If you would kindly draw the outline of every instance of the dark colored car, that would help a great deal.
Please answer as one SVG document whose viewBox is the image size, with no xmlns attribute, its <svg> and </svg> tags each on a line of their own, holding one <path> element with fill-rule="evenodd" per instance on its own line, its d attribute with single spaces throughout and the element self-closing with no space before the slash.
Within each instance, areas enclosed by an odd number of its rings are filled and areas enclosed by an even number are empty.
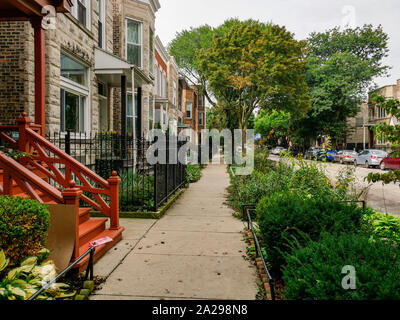
<svg viewBox="0 0 400 320">
<path fill-rule="evenodd" d="M 383 159 L 380 165 L 380 167 L 382 170 L 391 169 L 396 170 L 400 170 L 400 157 L 394 157 L 394 155 L 392 154 L 387 157 Z"/>
<path fill-rule="evenodd" d="M 317 160 L 322 161 L 334 161 L 334 157 L 337 153 L 337 152 L 333 150 L 321 149 L 317 154 Z"/>
</svg>

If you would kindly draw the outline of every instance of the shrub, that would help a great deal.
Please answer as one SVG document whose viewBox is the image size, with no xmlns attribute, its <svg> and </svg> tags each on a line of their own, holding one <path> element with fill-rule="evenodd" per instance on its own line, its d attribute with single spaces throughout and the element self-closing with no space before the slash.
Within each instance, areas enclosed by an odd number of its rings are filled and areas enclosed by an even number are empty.
<svg viewBox="0 0 400 320">
<path fill-rule="evenodd" d="M 49 226 L 49 219 L 50 215 L 45 205 L 33 200 L 10 197 L 4 197 L 0 196 L 0 250 L 3 249 L 6 255 L 10 260 L 9 267 L 14 267 L 23 259 L 29 256 L 37 256 L 38 252 L 44 247 L 47 237 L 47 230 Z"/>
<path fill-rule="evenodd" d="M 296 237 L 299 242 L 303 244 L 309 239 L 314 240 L 318 240 L 322 232 L 327 232 L 335 234 L 356 232 L 361 229 L 363 210 L 355 205 L 346 204 L 328 197 L 306 198 L 295 193 L 277 193 L 270 197 L 265 197 L 259 203 L 256 210 L 260 228 L 264 241 L 265 241 L 270 263 L 273 270 L 279 274 L 280 268 L 284 263 L 283 252 L 290 250 L 289 245 L 292 237 Z"/>
<path fill-rule="evenodd" d="M 375 240 L 382 240 L 389 243 L 396 245 L 400 245 L 400 218 L 388 214 L 378 213 L 373 214 L 365 219 L 370 227 L 370 231 L 372 235 L 371 238 Z"/>
<path fill-rule="evenodd" d="M 196 182 L 200 180 L 202 176 L 201 168 L 197 165 L 187 165 L 187 171 L 186 169 L 187 177 L 187 181 L 188 183 L 192 183 Z"/>
<path fill-rule="evenodd" d="M 338 237 L 331 235 L 324 235 L 321 241 L 308 243 L 306 247 L 294 249 L 291 254 L 286 255 L 286 267 L 283 274 L 285 285 L 283 296 L 288 300 L 361 300 L 400 299 L 400 248 L 384 244 L 382 241 L 370 241 L 367 236 L 358 234 L 343 234 Z M 354 266 L 356 273 L 356 290 L 345 290 L 342 286 L 342 281 L 346 274 L 342 274 L 343 266 Z"/>
<path fill-rule="evenodd" d="M 266 148 L 256 148 L 254 152 L 254 169 L 262 172 L 265 173 L 271 168 L 271 163 L 272 163 L 269 159 L 270 153 L 268 149 Z"/>
</svg>

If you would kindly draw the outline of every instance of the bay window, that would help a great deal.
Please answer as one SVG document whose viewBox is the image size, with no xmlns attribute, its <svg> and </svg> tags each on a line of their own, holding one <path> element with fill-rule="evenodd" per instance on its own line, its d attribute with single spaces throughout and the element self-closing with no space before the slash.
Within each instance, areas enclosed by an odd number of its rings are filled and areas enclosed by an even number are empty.
<svg viewBox="0 0 400 320">
<path fill-rule="evenodd" d="M 190 102 L 189 101 L 186 105 L 186 118 L 191 119 L 192 117 L 192 103 Z"/>
<path fill-rule="evenodd" d="M 85 131 L 87 127 L 87 123 L 89 107 L 88 108 L 89 100 L 88 68 L 84 65 L 70 57 L 64 54 L 61 54 L 61 79 L 60 83 L 61 87 L 60 94 L 60 131 L 63 132 L 69 130 L 76 133 Z"/>
<path fill-rule="evenodd" d="M 140 68 L 142 67 L 142 23 L 131 19 L 127 19 L 127 46 L 126 51 L 127 57 L 127 61 L 135 65 Z"/>
<path fill-rule="evenodd" d="M 134 133 L 134 123 L 135 125 L 135 136 L 140 139 L 141 135 L 139 131 L 138 132 L 139 128 L 138 107 L 138 96 L 136 92 L 135 93 L 135 112 L 133 112 L 133 106 L 132 93 L 128 93 L 127 98 L 127 136 L 132 137 Z"/>
<path fill-rule="evenodd" d="M 72 0 L 73 7 L 72 5 L 71 12 L 72 16 L 76 18 L 83 26 L 89 29 L 90 29 L 90 24 L 91 0 Z"/>
<path fill-rule="evenodd" d="M 98 46 L 103 49 L 105 49 L 105 14 L 106 10 L 105 5 L 105 0 L 98 0 L 99 7 L 98 24 Z"/>
</svg>

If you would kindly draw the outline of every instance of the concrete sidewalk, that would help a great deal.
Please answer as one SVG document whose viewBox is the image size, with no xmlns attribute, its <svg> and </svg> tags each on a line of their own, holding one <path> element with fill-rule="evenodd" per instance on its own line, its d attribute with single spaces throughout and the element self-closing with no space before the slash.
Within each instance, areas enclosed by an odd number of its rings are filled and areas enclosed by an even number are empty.
<svg viewBox="0 0 400 320">
<path fill-rule="evenodd" d="M 230 185 L 225 165 L 209 165 L 203 172 L 203 177 L 198 183 L 192 184 L 161 220 L 153 220 L 121 219 L 121 223 L 126 229 L 123 235 L 124 239 L 95 265 L 95 274 L 108 279 L 91 299 L 100 300 L 203 299 L 237 299 L 254 300 L 257 293 L 257 277 L 255 267 L 245 260 L 246 248 L 241 232 L 245 226 L 242 222 L 232 216 L 232 210 L 224 204 L 226 200 L 226 188 Z"/>
</svg>

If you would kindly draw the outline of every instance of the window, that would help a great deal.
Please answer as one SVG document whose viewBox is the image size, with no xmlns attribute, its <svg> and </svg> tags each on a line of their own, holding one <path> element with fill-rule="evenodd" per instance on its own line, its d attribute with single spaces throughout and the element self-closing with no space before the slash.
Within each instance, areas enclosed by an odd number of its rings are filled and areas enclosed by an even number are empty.
<svg viewBox="0 0 400 320">
<path fill-rule="evenodd" d="M 86 123 L 88 108 L 87 104 L 89 103 L 89 88 L 87 72 L 88 68 L 79 62 L 64 54 L 61 54 L 60 61 L 61 59 L 61 79 L 60 83 L 61 87 L 60 94 L 60 131 L 64 132 L 67 130 L 74 132 L 84 132 L 86 128 Z"/>
<path fill-rule="evenodd" d="M 142 25 L 140 22 L 129 19 L 127 19 L 127 59 L 130 63 L 135 65 L 141 68 L 142 66 Z"/>
<path fill-rule="evenodd" d="M 186 105 L 186 118 L 191 119 L 192 117 L 192 103 L 190 102 L 189 104 L 189 101 Z"/>
<path fill-rule="evenodd" d="M 133 105 L 132 94 L 128 92 L 127 99 L 127 135 L 131 137 L 133 136 L 134 130 L 134 122 L 135 120 L 135 125 L 136 137 L 140 137 L 142 135 L 139 131 L 140 127 L 139 123 L 138 110 L 138 96 L 136 92 L 135 95 L 135 112 L 133 112 Z"/>
<path fill-rule="evenodd" d="M 381 120 L 381 118 L 385 118 L 386 116 L 386 110 L 384 108 L 380 107 L 378 107 L 378 116 Z"/>
<path fill-rule="evenodd" d="M 83 86 L 87 86 L 87 68 L 78 62 L 67 56 L 63 54 L 61 54 L 61 76 Z"/>
<path fill-rule="evenodd" d="M 154 74 L 154 33 L 152 29 L 150 29 L 149 38 L 149 44 L 150 48 L 149 53 L 149 69 L 151 74 Z"/>
<path fill-rule="evenodd" d="M 89 29 L 90 29 L 90 0 L 72 0 L 72 4 L 73 4 L 71 12 L 72 16 L 73 16 L 85 27 Z"/>
<path fill-rule="evenodd" d="M 61 112 L 60 123 L 61 131 L 64 132 L 68 130 L 75 133 L 84 131 L 84 113 L 86 97 L 82 95 L 73 93 L 68 91 L 62 88 L 60 93 L 61 101 Z"/>
<path fill-rule="evenodd" d="M 154 100 L 153 96 L 150 96 L 149 105 L 149 130 L 152 130 L 154 127 Z"/>
<path fill-rule="evenodd" d="M 177 99 L 177 86 L 175 81 L 173 84 L 173 103 L 176 107 Z"/>
<path fill-rule="evenodd" d="M 199 94 L 198 97 L 198 104 L 201 108 L 204 104 L 203 101 L 204 100 L 204 96 L 201 94 Z"/>
<path fill-rule="evenodd" d="M 106 13 L 105 6 L 105 0 L 98 0 L 99 8 L 98 13 L 99 11 L 98 22 L 98 46 L 103 49 L 105 48 L 105 11 Z"/>
<path fill-rule="evenodd" d="M 201 125 L 202 127 L 203 123 L 203 112 L 199 112 L 199 125 Z"/>
<path fill-rule="evenodd" d="M 167 84 L 166 75 L 164 71 L 162 73 L 162 97 L 165 98 L 167 97 Z"/>
</svg>

